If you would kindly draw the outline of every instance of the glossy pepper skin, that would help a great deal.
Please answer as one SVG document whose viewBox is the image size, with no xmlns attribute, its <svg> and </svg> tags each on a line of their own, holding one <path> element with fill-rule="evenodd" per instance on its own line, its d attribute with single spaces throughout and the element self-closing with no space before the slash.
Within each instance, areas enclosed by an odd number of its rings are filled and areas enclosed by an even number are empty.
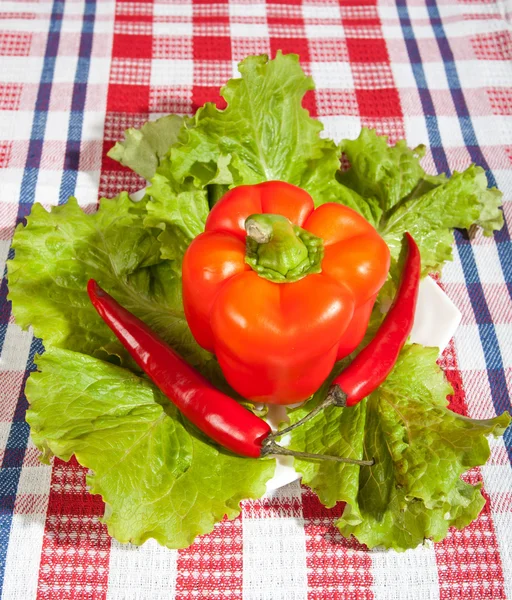
<svg viewBox="0 0 512 600">
<path fill-rule="evenodd" d="M 271 434 L 270 426 L 236 401 L 222 393 L 189 365 L 145 324 L 121 305 L 100 287 L 95 280 L 89 280 L 87 289 L 91 302 L 103 319 L 116 335 L 138 365 L 187 418 L 212 440 L 237 454 L 257 458 L 261 456 L 263 443 Z"/>
<path fill-rule="evenodd" d="M 363 466 L 372 466 L 373 460 L 360 460 L 335 456 L 293 451 L 276 444 L 276 437 L 280 437 L 280 433 L 273 434 L 268 424 L 236 401 L 218 390 L 198 372 L 186 362 L 152 330 L 142 321 L 120 304 L 109 294 L 99 286 L 94 279 L 88 281 L 87 290 L 91 302 L 104 322 L 108 325 L 146 375 L 181 412 L 190 421 L 213 441 L 236 454 L 251 458 L 259 458 L 275 454 L 296 456 L 302 458 L 327 460 Z"/>
<path fill-rule="evenodd" d="M 421 258 L 418 246 L 408 231 L 405 235 L 407 246 L 407 255 L 398 290 L 395 299 L 377 333 L 367 346 L 362 349 L 344 371 L 333 380 L 328 395 L 337 406 L 354 406 L 380 386 L 386 379 L 395 365 L 399 355 L 409 336 L 413 327 L 421 273 Z"/>
<path fill-rule="evenodd" d="M 327 203 L 315 210 L 312 198 L 304 190 L 283 182 L 272 181 L 250 186 L 240 186 L 229 191 L 212 209 L 206 223 L 205 231 L 192 241 L 183 260 L 183 296 L 185 312 L 191 331 L 199 344 L 216 355 L 227 381 L 241 396 L 256 402 L 287 404 L 303 401 L 317 390 L 329 374 L 335 361 L 352 352 L 363 339 L 376 296 L 387 277 L 390 259 L 388 247 L 373 227 L 358 213 L 342 205 Z M 286 227 L 282 216 L 289 220 L 289 228 L 323 246 L 323 257 L 317 268 L 290 281 L 272 282 L 245 262 L 250 247 L 246 229 L 248 223 L 263 214 L 263 221 L 270 216 L 275 235 L 270 241 L 271 247 L 261 238 L 256 258 L 263 263 L 267 255 L 276 257 L 276 269 L 285 272 L 279 260 L 290 250 L 289 233 L 285 231 L 282 244 L 277 238 Z M 293 256 L 287 264 L 303 264 L 303 255 L 293 239 Z M 268 226 L 267 220 L 260 229 Z"/>
</svg>

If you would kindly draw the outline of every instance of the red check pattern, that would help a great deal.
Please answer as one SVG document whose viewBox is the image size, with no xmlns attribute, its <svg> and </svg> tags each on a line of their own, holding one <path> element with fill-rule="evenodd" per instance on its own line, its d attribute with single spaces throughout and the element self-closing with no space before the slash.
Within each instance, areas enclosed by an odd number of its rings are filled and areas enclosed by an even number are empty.
<svg viewBox="0 0 512 600">
<path fill-rule="evenodd" d="M 37 600 L 48 600 L 54 598 L 88 597 L 95 598 L 104 598 L 107 591 L 110 541 L 106 528 L 100 521 L 104 508 L 101 498 L 92 495 L 87 492 L 85 480 L 86 472 L 73 458 L 68 464 L 56 459 L 53 465 L 39 573 Z"/>
<path fill-rule="evenodd" d="M 294 0 L 104 0 L 24 1 L 0 3 L 0 163 L 3 193 L 0 202 L 0 264 L 5 265 L 29 166 L 36 155 L 38 176 L 33 201 L 57 204 L 68 144 L 69 122 L 76 117 L 76 71 L 85 24 L 94 16 L 76 186 L 78 201 L 92 211 L 98 195 L 113 195 L 124 189 L 133 192 L 144 186 L 142 179 L 105 156 L 126 129 L 171 112 L 191 114 L 207 100 L 224 105 L 217 88 L 236 72 L 236 63 L 251 53 L 298 52 L 305 72 L 313 76 L 318 88 L 306 96 L 305 107 L 322 121 L 332 138 L 355 137 L 362 125 L 388 135 L 391 142 L 405 137 L 410 145 L 429 144 L 429 120 L 437 119 L 440 139 L 430 146 L 424 166 L 435 172 L 435 146 L 443 148 L 449 168 L 461 170 L 472 160 L 454 90 L 448 76 L 439 27 L 445 32 L 471 122 L 483 155 L 504 194 L 506 219 L 511 227 L 512 165 L 512 37 L 508 26 L 512 12 L 501 0 Z M 312 493 L 294 483 L 263 499 L 243 503 L 240 518 L 222 522 L 188 549 L 173 551 L 146 543 L 140 550 L 111 541 L 101 520 L 104 508 L 100 499 L 87 493 L 84 470 L 74 461 L 40 465 L 35 447 L 8 447 L 26 406 L 21 393 L 33 353 L 32 337 L 16 328 L 5 300 L 0 306 L 0 337 L 3 341 L 0 365 L 0 455 L 2 471 L 18 460 L 16 496 L 0 487 L 0 530 L 7 548 L 0 548 L 0 568 L 4 568 L 0 597 L 6 600 L 79 600 L 231 598 L 255 600 L 512 599 L 512 563 L 509 541 L 512 530 L 512 472 L 504 441 L 493 442 L 489 464 L 468 474 L 470 482 L 482 482 L 487 503 L 479 519 L 462 532 L 452 531 L 444 542 L 402 554 L 372 551 L 341 537 L 333 524 L 345 508 L 341 504 L 326 510 Z M 481 333 L 482 322 L 457 249 L 454 262 L 446 268 L 441 284 L 464 315 L 459 330 L 439 361 L 455 390 L 450 408 L 481 419 L 495 414 L 496 397 L 508 402 L 512 388 L 512 282 L 503 275 L 511 244 L 498 246 L 492 238 L 475 237 L 471 245 L 490 321 L 494 326 L 505 384 L 494 383 L 498 368 L 485 358 Z M 35 146 L 30 128 L 37 110 L 45 114 L 44 137 Z M 46 104 L 40 98 L 45 85 L 52 85 Z M 425 90 L 429 92 L 433 107 L 425 109 Z M 411 54 L 411 39 L 416 43 L 418 55 Z"/>
</svg>

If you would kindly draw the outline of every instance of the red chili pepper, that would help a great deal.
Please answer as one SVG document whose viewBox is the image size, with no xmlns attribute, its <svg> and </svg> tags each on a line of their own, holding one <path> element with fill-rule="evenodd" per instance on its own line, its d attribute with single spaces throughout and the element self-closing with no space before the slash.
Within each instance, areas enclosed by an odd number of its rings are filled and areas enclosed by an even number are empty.
<svg viewBox="0 0 512 600">
<path fill-rule="evenodd" d="M 144 323 L 120 304 L 91 279 L 88 283 L 87 290 L 91 301 L 101 317 L 112 330 L 139 366 L 153 382 L 189 420 L 210 438 L 223 447 L 239 455 L 256 458 L 272 454 L 284 454 L 308 458 L 317 458 L 362 465 L 372 465 L 373 461 L 359 461 L 340 457 L 319 455 L 290 451 L 275 443 L 275 437 L 279 437 L 281 433 L 272 434 L 270 426 L 264 421 L 245 408 L 232 398 L 219 391 L 175 352 Z"/>
<path fill-rule="evenodd" d="M 405 233 L 408 248 L 406 260 L 397 294 L 391 307 L 373 340 L 358 354 L 354 360 L 333 382 L 328 395 L 333 404 L 340 406 L 353 406 L 367 396 L 383 383 L 393 368 L 402 349 L 412 329 L 418 293 L 421 270 L 421 263 L 419 250 L 411 234 Z"/>
<path fill-rule="evenodd" d="M 351 364 L 337 377 L 333 381 L 325 399 L 303 418 L 287 428 L 280 430 L 279 434 L 283 435 L 300 426 L 313 418 L 326 408 L 330 406 L 346 407 L 355 405 L 381 385 L 393 369 L 399 354 L 412 330 L 421 273 L 421 263 L 419 250 L 411 235 L 406 233 L 408 252 L 399 287 L 391 307 L 372 341 L 359 353 Z"/>
</svg>

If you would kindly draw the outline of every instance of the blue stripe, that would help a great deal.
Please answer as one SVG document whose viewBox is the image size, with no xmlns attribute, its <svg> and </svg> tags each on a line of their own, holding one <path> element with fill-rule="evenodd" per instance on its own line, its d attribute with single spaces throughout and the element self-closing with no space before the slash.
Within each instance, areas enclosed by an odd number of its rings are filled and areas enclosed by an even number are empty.
<svg viewBox="0 0 512 600">
<path fill-rule="evenodd" d="M 52 9 L 42 70 L 35 106 L 32 126 L 26 162 L 20 189 L 20 197 L 17 218 L 18 224 L 28 215 L 34 202 L 39 168 L 40 166 L 56 60 L 59 46 L 64 4 L 63 0 L 54 0 Z M 33 339 L 22 387 L 11 426 L 4 456 L 0 469 L 0 598 L 2 597 L 6 560 L 16 496 L 29 434 L 29 428 L 25 420 L 27 401 L 24 391 L 25 384 L 30 372 L 36 369 L 33 360 L 36 353 L 44 351 L 39 339 Z M 4 276 L 0 288 L 0 311 L 1 315 L 0 330 L 0 353 L 3 347 L 10 314 L 10 306 L 7 300 L 7 283 Z"/>
<path fill-rule="evenodd" d="M 48 112 L 56 61 L 60 40 L 60 35 L 65 2 L 61 0 L 54 0 L 51 16 L 42 72 L 36 100 L 35 109 L 26 163 L 21 185 L 20 198 L 20 210 L 18 214 L 18 220 L 22 220 L 27 214 L 27 206 L 33 204 L 35 196 L 35 190 L 37 182 L 47 121 Z"/>
<path fill-rule="evenodd" d="M 429 144 L 437 171 L 448 173 L 449 169 L 446 155 L 442 146 L 441 137 L 440 133 L 432 96 L 428 87 L 424 69 L 422 62 L 418 44 L 415 38 L 408 11 L 406 0 L 396 0 L 397 10 L 406 46 L 419 94 L 422 107 L 426 122 Z"/>
<path fill-rule="evenodd" d="M 58 53 L 64 8 L 64 0 L 54 0 L 51 14 L 43 64 L 35 105 L 31 133 L 25 166 L 20 188 L 20 195 L 17 216 L 17 223 L 23 222 L 30 212 L 35 198 L 35 193 L 41 160 L 54 74 L 56 59 Z M 0 289 L 0 299 L 2 310 L 2 321 L 0 325 L 0 353 L 2 349 L 10 314 L 10 306 L 7 302 L 7 283 L 4 276 Z"/>
<path fill-rule="evenodd" d="M 499 343 L 480 280 L 472 246 L 467 237 L 459 231 L 455 231 L 455 238 L 464 274 L 469 296 L 477 323 L 485 360 L 493 405 L 498 415 L 512 407 L 508 395 Z M 472 160 L 486 170 L 490 184 L 495 186 L 495 179 L 480 149 L 466 103 L 451 50 L 443 28 L 435 0 L 426 0 L 432 26 L 434 30 L 443 61 L 452 97 L 457 113 L 464 141 Z M 438 122 L 431 94 L 428 88 L 419 50 L 410 21 L 406 0 L 397 0 L 397 9 L 402 30 L 425 117 L 430 144 L 435 165 L 438 171 L 451 174 L 441 139 Z M 500 232 L 508 243 L 497 243 L 502 266 L 509 242 L 508 232 Z M 510 462 L 512 463 L 512 432 L 508 429 L 504 438 Z M 512 282 L 512 278 L 507 275 L 512 269 L 512 265 L 508 265 L 507 269 L 503 269 L 507 283 Z"/>
<path fill-rule="evenodd" d="M 44 352 L 41 342 L 38 338 L 33 338 L 30 349 L 27 365 L 21 388 L 21 392 L 17 403 L 0 471 L 0 599 L 2 596 L 2 592 L 5 572 L 6 560 L 15 502 L 24 458 L 29 436 L 29 427 L 25 420 L 25 415 L 28 404 L 24 390 L 27 379 L 31 372 L 35 370 L 34 360 L 35 354 Z"/>
<path fill-rule="evenodd" d="M 458 117 L 464 142 L 472 161 L 484 168 L 491 186 L 496 186 L 495 178 L 478 143 L 477 137 L 473 126 L 458 74 L 453 53 L 441 22 L 439 11 L 435 0 L 425 0 L 432 24 L 437 24 L 434 28 L 438 45 L 443 61 L 451 94 Z M 512 263 L 510 259 L 512 248 L 508 226 L 506 221 L 503 228 L 494 235 L 501 266 L 510 296 L 512 299 Z"/>
<path fill-rule="evenodd" d="M 69 197 L 75 193 L 76 184 L 78 172 L 84 113 L 93 42 L 93 34 L 96 12 L 96 0 L 85 0 L 85 4 L 79 50 L 78 62 L 75 76 L 71 106 L 71 112 L 69 121 L 64 168 L 59 195 L 59 204 L 65 203 Z"/>
<path fill-rule="evenodd" d="M 457 113 L 464 142 L 472 161 L 485 169 L 491 186 L 495 186 L 496 182 L 487 162 L 479 146 L 467 105 L 464 94 L 462 90 L 453 54 L 449 42 L 446 37 L 437 6 L 435 0 L 426 0 L 426 4 L 443 62 L 453 102 Z"/>
<path fill-rule="evenodd" d="M 511 409 L 511 405 L 507 390 L 507 385 L 499 342 L 480 280 L 473 250 L 469 239 L 460 232 L 456 232 L 455 238 L 465 278 L 468 285 L 468 293 L 476 319 L 484 355 L 493 404 L 497 415 Z M 485 169 L 490 185 L 495 186 L 496 182 L 478 142 L 461 85 L 450 44 L 446 36 L 435 0 L 426 0 L 427 9 L 444 65 L 446 75 L 465 145 L 472 160 Z M 512 282 L 512 268 L 510 264 L 510 254 L 506 255 L 510 243 L 497 243 L 498 253 L 506 282 Z M 510 462 L 512 463 L 512 448 L 510 435 L 504 438 Z M 511 240 L 505 223 L 502 234 L 507 241 Z"/>
</svg>

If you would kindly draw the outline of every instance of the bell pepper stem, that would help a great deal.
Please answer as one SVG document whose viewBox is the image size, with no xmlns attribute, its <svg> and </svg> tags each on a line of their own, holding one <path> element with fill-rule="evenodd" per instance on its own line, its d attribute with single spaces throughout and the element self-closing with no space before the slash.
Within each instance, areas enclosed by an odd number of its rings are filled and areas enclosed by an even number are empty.
<svg viewBox="0 0 512 600">
<path fill-rule="evenodd" d="M 270 223 L 265 222 L 267 221 L 256 219 L 253 215 L 252 218 L 248 218 L 245 223 L 245 226 L 248 237 L 249 237 L 259 244 L 264 244 L 269 242 L 272 239 L 273 229 Z"/>
<path fill-rule="evenodd" d="M 317 273 L 321 271 L 321 263 L 324 252 L 323 241 L 309 232 L 295 225 L 282 215 L 265 213 L 251 215 L 245 220 L 246 240 L 246 261 L 258 275 L 275 283 L 288 283 L 296 281 L 312 273 Z"/>
<path fill-rule="evenodd" d="M 273 434 L 274 437 L 279 437 L 286 434 L 307 422 L 315 417 L 325 409 L 331 406 L 344 407 L 346 406 L 346 396 L 339 386 L 336 386 L 336 391 L 334 388 L 330 390 L 326 398 L 310 412 L 297 422 L 283 429 L 278 431 Z"/>
<path fill-rule="evenodd" d="M 296 458 L 300 458 L 318 460 L 326 460 L 341 463 L 363 466 L 371 466 L 376 462 L 373 460 L 360 460 L 342 457 L 290 450 L 279 445 L 270 436 L 264 443 L 261 455 L 262 457 L 270 455 L 279 455 L 292 456 Z"/>
</svg>

